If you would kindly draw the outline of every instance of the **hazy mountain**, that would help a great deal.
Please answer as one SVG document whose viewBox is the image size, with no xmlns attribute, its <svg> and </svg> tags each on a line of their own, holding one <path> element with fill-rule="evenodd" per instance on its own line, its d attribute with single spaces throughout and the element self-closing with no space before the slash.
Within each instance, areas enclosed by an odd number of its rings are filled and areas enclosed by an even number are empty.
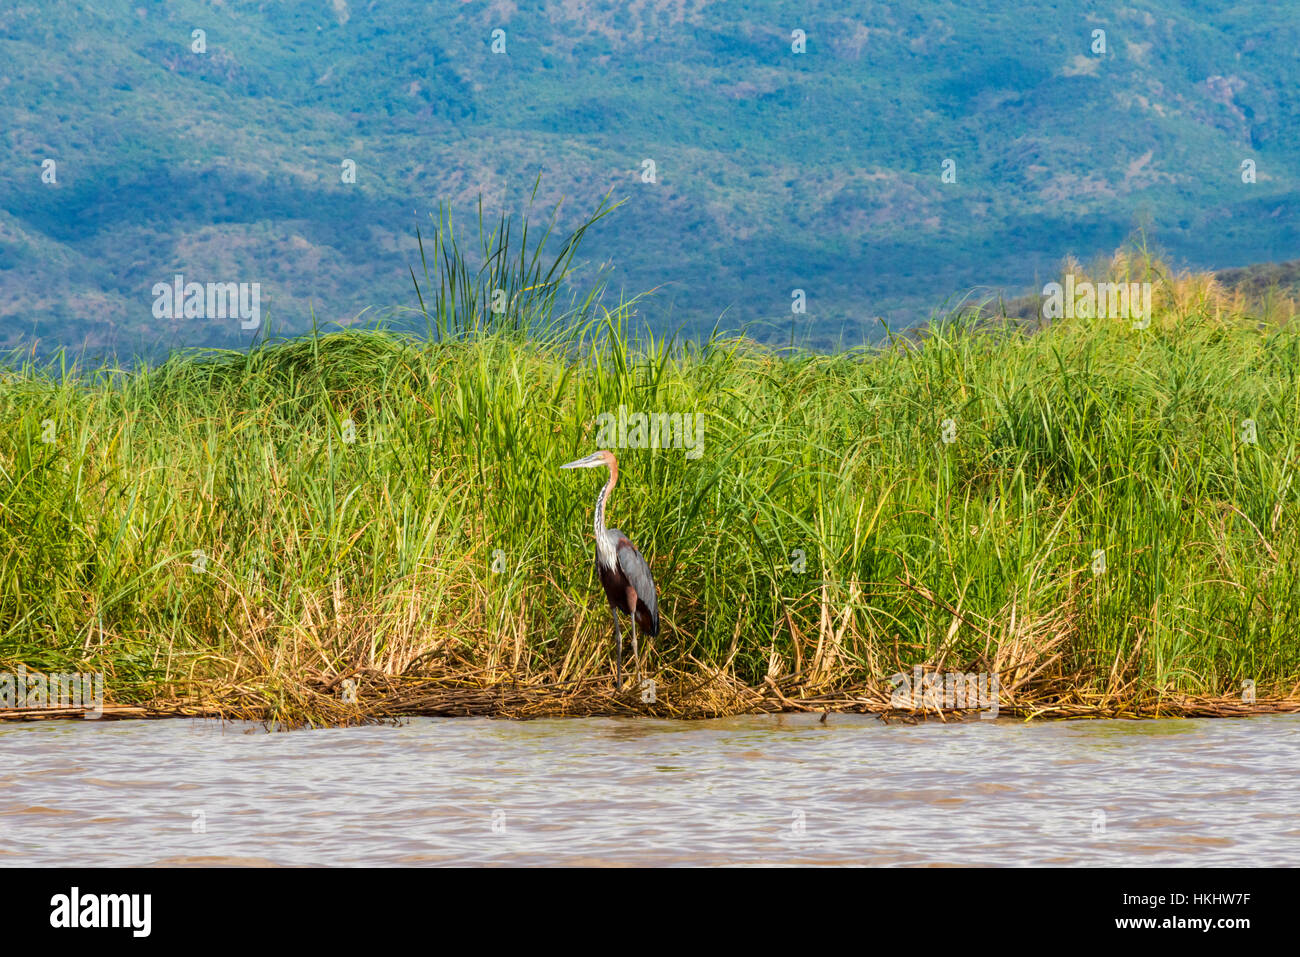
<svg viewBox="0 0 1300 957">
<path fill-rule="evenodd" d="M 1166 253 L 1193 266 L 1222 268 L 1300 257 L 1300 98 L 1296 86 L 1300 23 L 1296 3 L 1226 5 L 1203 3 L 985 4 L 819 3 L 411 2 L 126 2 L 5 4 L 0 14 L 0 342 L 111 346 L 124 353 L 161 344 L 244 344 L 253 335 L 231 319 L 156 319 L 154 285 L 174 281 L 260 283 L 263 311 L 285 329 L 350 318 L 366 307 L 411 306 L 416 231 L 440 199 L 452 202 L 466 231 L 479 193 L 490 212 L 521 209 L 540 173 L 539 208 L 566 198 L 560 225 L 572 224 L 608 190 L 628 202 L 591 232 L 583 253 L 630 293 L 663 286 L 643 313 L 650 322 L 693 330 L 759 319 L 783 337 L 791 331 L 791 290 L 805 290 L 808 313 L 793 318 L 797 334 L 813 341 L 860 340 L 883 315 L 901 324 L 974 287 L 1022 291 L 1053 272 L 1068 252 L 1085 259 L 1114 247 L 1140 227 Z"/>
</svg>

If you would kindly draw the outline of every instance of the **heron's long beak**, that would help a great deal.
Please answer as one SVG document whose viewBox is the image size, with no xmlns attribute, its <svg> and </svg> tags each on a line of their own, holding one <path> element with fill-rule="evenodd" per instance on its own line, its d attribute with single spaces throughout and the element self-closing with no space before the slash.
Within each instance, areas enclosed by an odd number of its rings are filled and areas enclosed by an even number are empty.
<svg viewBox="0 0 1300 957">
<path fill-rule="evenodd" d="M 561 469 L 583 468 L 600 466 L 605 464 L 604 459 L 598 452 L 560 466 Z"/>
</svg>

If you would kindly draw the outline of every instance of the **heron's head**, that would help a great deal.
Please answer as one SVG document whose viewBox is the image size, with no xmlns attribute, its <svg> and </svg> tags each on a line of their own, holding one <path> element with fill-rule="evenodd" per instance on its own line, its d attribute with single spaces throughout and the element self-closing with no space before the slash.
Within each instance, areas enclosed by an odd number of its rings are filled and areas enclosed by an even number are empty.
<svg viewBox="0 0 1300 957">
<path fill-rule="evenodd" d="M 574 461 L 564 464 L 559 468 L 563 469 L 588 468 L 606 466 L 612 469 L 617 468 L 617 461 L 612 452 L 601 450 Z"/>
</svg>

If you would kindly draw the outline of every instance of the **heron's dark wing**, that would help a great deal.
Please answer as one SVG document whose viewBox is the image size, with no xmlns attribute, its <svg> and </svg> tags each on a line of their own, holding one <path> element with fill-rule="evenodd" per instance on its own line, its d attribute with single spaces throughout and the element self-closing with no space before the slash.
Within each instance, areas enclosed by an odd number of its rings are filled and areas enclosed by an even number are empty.
<svg viewBox="0 0 1300 957">
<path fill-rule="evenodd" d="M 648 564 L 633 544 L 621 532 L 616 551 L 619 568 L 637 593 L 639 607 L 635 610 L 638 623 L 645 634 L 652 636 L 657 635 L 659 624 L 656 587 Z"/>
</svg>

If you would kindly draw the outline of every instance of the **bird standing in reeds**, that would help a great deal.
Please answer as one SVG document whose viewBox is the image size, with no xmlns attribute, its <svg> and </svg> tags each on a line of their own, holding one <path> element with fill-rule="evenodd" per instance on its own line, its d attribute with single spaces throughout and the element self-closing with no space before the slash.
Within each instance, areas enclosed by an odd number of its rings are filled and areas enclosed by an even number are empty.
<svg viewBox="0 0 1300 957">
<path fill-rule="evenodd" d="M 638 685 L 641 677 L 638 642 L 638 624 L 642 633 L 652 637 L 657 635 L 659 627 L 656 587 L 647 562 L 624 533 L 617 529 L 607 529 L 605 525 L 605 506 L 618 478 L 618 462 L 613 453 L 603 450 L 563 465 L 562 469 L 608 466 L 609 478 L 598 494 L 595 508 L 596 570 L 607 597 L 613 615 L 617 642 L 616 681 L 618 690 L 622 691 L 622 655 L 623 645 L 619 612 L 626 614 L 632 619 L 632 648 Z"/>
</svg>

